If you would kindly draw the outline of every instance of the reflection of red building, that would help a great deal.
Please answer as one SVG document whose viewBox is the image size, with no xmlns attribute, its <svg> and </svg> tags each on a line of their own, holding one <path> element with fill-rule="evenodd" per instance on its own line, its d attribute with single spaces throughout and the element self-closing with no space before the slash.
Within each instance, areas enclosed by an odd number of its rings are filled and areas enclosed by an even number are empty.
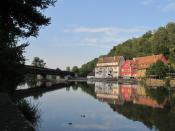
<svg viewBox="0 0 175 131">
<path fill-rule="evenodd" d="M 119 90 L 120 95 L 121 95 L 124 100 L 125 101 L 129 101 L 133 99 L 133 97 L 137 96 L 136 95 L 136 91 L 137 92 L 135 87 L 134 86 L 136 85 L 120 85 Z"/>
<path fill-rule="evenodd" d="M 166 105 L 166 99 L 163 103 L 159 104 L 158 104 L 156 100 L 154 100 L 149 97 L 143 96 L 139 96 L 136 100 L 132 101 L 136 104 L 148 106 L 155 108 L 164 108 L 165 103 Z"/>
<path fill-rule="evenodd" d="M 121 67 L 120 73 L 122 73 L 120 75 L 122 76 L 120 77 L 127 78 L 136 77 L 137 66 L 136 65 L 134 61 L 132 60 L 126 60 L 122 66 Z"/>
</svg>

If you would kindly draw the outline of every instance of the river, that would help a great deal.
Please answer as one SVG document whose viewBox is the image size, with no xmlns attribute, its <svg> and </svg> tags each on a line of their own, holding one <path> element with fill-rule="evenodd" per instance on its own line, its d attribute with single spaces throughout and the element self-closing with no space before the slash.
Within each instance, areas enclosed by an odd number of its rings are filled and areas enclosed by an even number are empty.
<svg viewBox="0 0 175 131">
<path fill-rule="evenodd" d="M 40 116 L 35 127 L 37 131 L 149 131 L 153 130 L 164 131 L 175 131 L 175 95 L 174 91 L 170 91 L 164 88 L 154 88 L 146 87 L 139 85 L 120 84 L 116 83 L 92 82 L 90 83 L 76 83 L 68 84 L 60 88 L 55 88 L 52 90 L 33 96 L 29 96 L 25 99 L 33 105 L 37 105 L 39 116 Z M 52 86 L 48 87 L 52 89 Z"/>
</svg>

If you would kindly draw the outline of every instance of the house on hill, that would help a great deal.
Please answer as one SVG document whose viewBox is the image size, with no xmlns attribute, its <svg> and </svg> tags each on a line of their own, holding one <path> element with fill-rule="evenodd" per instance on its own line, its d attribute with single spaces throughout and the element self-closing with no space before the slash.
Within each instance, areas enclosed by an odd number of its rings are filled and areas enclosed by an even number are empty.
<svg viewBox="0 0 175 131">
<path fill-rule="evenodd" d="M 144 77 L 146 72 L 146 68 L 147 69 L 149 68 L 151 64 L 155 63 L 159 60 L 160 60 L 164 63 L 167 64 L 167 62 L 168 62 L 166 58 L 163 54 L 158 54 L 160 55 L 155 55 L 140 57 L 133 58 L 133 61 L 136 63 L 137 67 L 137 75 L 136 73 L 137 78 L 142 77 Z"/>
<path fill-rule="evenodd" d="M 100 57 L 97 62 L 95 69 L 95 78 L 118 78 L 120 75 L 120 68 L 122 64 L 123 64 L 125 60 L 123 56 L 116 56 L 112 57 Z"/>
</svg>

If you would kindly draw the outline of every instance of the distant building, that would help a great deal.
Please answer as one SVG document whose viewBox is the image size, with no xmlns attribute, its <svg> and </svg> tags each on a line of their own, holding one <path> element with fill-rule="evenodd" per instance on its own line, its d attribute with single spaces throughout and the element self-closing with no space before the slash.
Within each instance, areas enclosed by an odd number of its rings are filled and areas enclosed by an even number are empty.
<svg viewBox="0 0 175 131">
<path fill-rule="evenodd" d="M 154 55 L 142 57 L 133 58 L 133 61 L 136 63 L 137 67 L 137 77 L 144 77 L 146 72 L 146 68 L 147 70 L 149 68 L 151 64 L 155 63 L 159 60 L 160 60 L 164 63 L 167 64 L 167 60 L 165 56 L 162 54 L 158 54 L 160 55 Z"/>
<path fill-rule="evenodd" d="M 121 71 L 120 71 L 121 73 L 121 77 L 127 79 L 131 78 L 135 78 L 137 74 L 137 67 L 136 63 L 132 60 L 126 60 L 121 67 Z"/>
<path fill-rule="evenodd" d="M 100 57 L 98 60 L 97 65 L 96 63 L 95 74 L 95 78 L 118 78 L 120 75 L 120 68 L 121 66 L 124 62 L 125 61 L 123 56 L 116 56 L 112 57 Z"/>
</svg>

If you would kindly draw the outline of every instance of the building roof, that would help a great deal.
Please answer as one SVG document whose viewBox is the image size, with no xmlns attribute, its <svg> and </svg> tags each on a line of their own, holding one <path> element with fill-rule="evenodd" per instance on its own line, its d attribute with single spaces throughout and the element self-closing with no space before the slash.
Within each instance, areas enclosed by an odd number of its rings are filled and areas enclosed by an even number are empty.
<svg viewBox="0 0 175 131">
<path fill-rule="evenodd" d="M 131 65 L 135 65 L 137 63 L 133 60 L 128 60 L 124 61 Z"/>
<path fill-rule="evenodd" d="M 138 67 L 138 69 L 144 69 L 149 68 L 149 66 L 157 61 L 162 59 L 164 56 L 163 54 L 158 54 L 160 55 L 151 55 L 151 56 L 137 57 L 132 59 L 134 60 Z"/>
<path fill-rule="evenodd" d="M 119 60 L 120 56 L 108 57 L 104 56 L 106 57 L 101 57 L 99 58 L 97 63 L 108 63 L 119 62 Z"/>
</svg>

